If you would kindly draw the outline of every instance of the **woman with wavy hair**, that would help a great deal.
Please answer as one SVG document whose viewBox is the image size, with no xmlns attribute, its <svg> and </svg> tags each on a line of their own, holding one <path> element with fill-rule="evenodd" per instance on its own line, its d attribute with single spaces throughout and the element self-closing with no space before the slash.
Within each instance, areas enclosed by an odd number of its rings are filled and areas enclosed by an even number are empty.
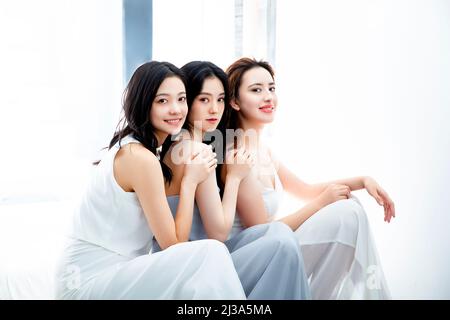
<svg viewBox="0 0 450 320">
<path fill-rule="evenodd" d="M 323 183 L 311 184 L 305 182 L 296 176 L 277 158 L 261 138 L 264 127 L 274 121 L 278 104 L 273 68 L 266 62 L 243 57 L 229 66 L 227 72 L 229 82 L 231 110 L 225 117 L 228 121 L 222 128 L 224 135 L 228 129 L 234 132 L 238 139 L 230 148 L 243 148 L 255 158 L 255 164 L 251 173 L 240 183 L 237 201 L 238 214 L 233 228 L 235 233 L 243 229 L 274 220 L 284 190 L 294 196 L 307 202 L 305 206 L 292 214 L 279 218 L 294 231 L 301 248 L 313 299 L 389 299 L 390 295 L 383 273 L 365 210 L 351 191 L 365 189 L 384 209 L 384 221 L 389 222 L 395 215 L 394 204 L 385 190 L 372 177 L 357 177 Z M 217 166 L 222 179 L 226 176 L 229 165 Z"/>
</svg>

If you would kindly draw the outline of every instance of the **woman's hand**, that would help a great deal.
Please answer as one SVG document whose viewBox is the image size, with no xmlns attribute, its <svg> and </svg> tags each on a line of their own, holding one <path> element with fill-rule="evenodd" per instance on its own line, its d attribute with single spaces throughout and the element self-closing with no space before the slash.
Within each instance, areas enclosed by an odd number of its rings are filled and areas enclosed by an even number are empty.
<svg viewBox="0 0 450 320">
<path fill-rule="evenodd" d="M 211 148 L 205 148 L 201 151 L 198 151 L 194 153 L 186 163 L 184 171 L 183 182 L 193 183 L 191 184 L 197 185 L 203 181 L 214 171 L 217 166 L 216 154 L 212 152 Z"/>
<path fill-rule="evenodd" d="M 319 204 L 319 206 L 324 207 L 339 200 L 341 200 L 348 199 L 350 195 L 351 190 L 348 186 L 340 184 L 336 184 L 330 183 L 325 189 L 318 197 L 317 200 Z"/>
<path fill-rule="evenodd" d="M 375 199 L 379 205 L 384 207 L 384 215 L 385 213 L 384 221 L 389 223 L 392 217 L 395 217 L 395 206 L 393 202 L 385 190 L 381 188 L 377 182 L 371 177 L 366 177 L 364 180 L 364 186 L 367 191 L 371 196 L 375 198 Z"/>
<path fill-rule="evenodd" d="M 227 167 L 227 177 L 233 177 L 239 180 L 243 179 L 250 173 L 251 169 L 255 163 L 253 156 L 249 152 L 244 149 L 240 149 L 238 150 L 233 150 L 227 153 L 226 161 Z"/>
</svg>

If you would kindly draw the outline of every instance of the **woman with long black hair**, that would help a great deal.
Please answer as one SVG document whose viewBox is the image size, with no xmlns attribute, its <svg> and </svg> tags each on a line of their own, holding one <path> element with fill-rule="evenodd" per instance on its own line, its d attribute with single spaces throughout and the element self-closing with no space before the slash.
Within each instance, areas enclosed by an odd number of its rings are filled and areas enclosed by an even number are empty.
<svg viewBox="0 0 450 320">
<path fill-rule="evenodd" d="M 166 197 L 163 178 L 170 178 L 171 170 L 158 159 L 158 150 L 168 136 L 179 132 L 185 120 L 187 110 L 184 78 L 179 69 L 169 63 L 153 61 L 140 66 L 133 75 L 125 91 L 123 124 L 115 133 L 109 145 L 109 149 L 98 164 L 74 217 L 73 227 L 59 264 L 57 275 L 57 298 L 62 299 L 245 299 L 245 295 L 229 253 L 223 243 L 215 240 L 206 240 L 187 242 L 191 229 L 195 193 L 198 185 L 214 171 L 217 161 L 210 149 L 195 153 L 187 160 L 180 184 L 180 200 L 176 209 L 177 215 L 173 219 Z M 165 251 L 150 253 L 153 236 Z"/>
</svg>

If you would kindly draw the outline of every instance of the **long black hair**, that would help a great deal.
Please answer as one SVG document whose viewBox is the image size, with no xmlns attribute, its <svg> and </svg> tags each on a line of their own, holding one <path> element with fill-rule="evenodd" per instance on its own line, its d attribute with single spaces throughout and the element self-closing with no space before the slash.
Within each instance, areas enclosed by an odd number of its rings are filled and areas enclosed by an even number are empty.
<svg viewBox="0 0 450 320">
<path fill-rule="evenodd" d="M 184 76 L 180 69 L 168 62 L 151 61 L 138 67 L 132 76 L 124 92 L 123 107 L 123 111 L 124 115 L 118 124 L 115 132 L 109 144 L 108 149 L 110 149 L 118 142 L 120 147 L 121 138 L 130 135 L 141 143 L 146 148 L 156 155 L 156 150 L 158 146 L 158 141 L 154 133 L 154 129 L 151 123 L 150 114 L 151 108 L 159 87 L 164 80 L 169 77 L 178 77 L 186 87 L 186 84 Z M 172 173 L 169 167 L 160 161 L 165 180 L 170 182 L 172 178 Z M 164 158 L 164 149 L 160 155 L 160 159 Z M 170 140 L 169 136 L 166 140 Z"/>
<path fill-rule="evenodd" d="M 225 94 L 224 99 L 225 106 L 224 115 L 227 110 L 229 105 L 229 99 L 228 78 L 225 71 L 213 63 L 208 61 L 191 61 L 183 66 L 181 70 L 185 76 L 186 80 L 186 87 L 188 110 L 190 110 L 195 99 L 201 92 L 205 80 L 209 78 L 217 78 L 223 85 Z M 188 121 L 186 121 L 183 126 L 184 129 L 191 131 L 192 127 Z"/>
<path fill-rule="evenodd" d="M 229 103 L 229 99 L 228 78 L 224 70 L 213 63 L 208 61 L 191 61 L 183 66 L 181 70 L 185 77 L 186 81 L 186 91 L 188 110 L 190 110 L 196 97 L 201 93 L 205 80 L 211 78 L 217 78 L 222 83 L 224 90 L 224 112 L 216 130 L 212 133 L 208 133 L 205 137 L 214 137 L 215 134 L 221 134 L 222 130 L 218 126 L 224 126 L 228 122 L 225 118 L 228 113 L 230 108 Z M 211 144 L 218 155 L 225 155 L 225 136 L 221 136 L 223 137 L 222 141 L 209 138 L 205 138 L 204 143 Z M 163 145 L 161 155 L 165 154 L 173 142 L 171 139 L 166 139 Z M 193 128 L 189 121 L 185 121 L 182 128 L 188 130 L 191 134 Z M 220 165 L 221 159 L 218 159 Z M 218 177 L 218 183 L 220 180 L 218 175 Z M 215 172 L 218 174 L 219 170 Z M 218 150 L 222 150 L 219 153 Z"/>
</svg>

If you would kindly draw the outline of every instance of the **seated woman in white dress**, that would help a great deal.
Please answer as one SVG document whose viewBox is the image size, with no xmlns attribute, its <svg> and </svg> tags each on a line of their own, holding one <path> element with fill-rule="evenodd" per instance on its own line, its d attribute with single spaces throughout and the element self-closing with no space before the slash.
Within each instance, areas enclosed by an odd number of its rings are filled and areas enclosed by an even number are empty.
<svg viewBox="0 0 450 320">
<path fill-rule="evenodd" d="M 245 294 L 226 246 L 217 240 L 188 241 L 191 229 L 195 193 L 198 185 L 214 171 L 217 161 L 211 151 L 194 154 L 186 165 L 180 184 L 180 198 L 175 221 L 170 210 L 164 189 L 164 177 L 168 176 L 168 168 L 157 159 L 157 149 L 169 135 L 179 132 L 185 120 L 187 110 L 184 78 L 179 69 L 169 63 L 153 61 L 140 66 L 133 75 L 125 91 L 123 124 L 115 133 L 109 145 L 109 149 L 99 162 L 78 208 L 75 213 L 70 236 L 61 257 L 56 277 L 56 298 L 61 299 L 245 299 Z M 157 253 L 150 253 L 153 235 L 164 250 Z"/>
<path fill-rule="evenodd" d="M 195 199 L 196 203 L 190 239 L 195 240 L 210 238 L 224 241 L 230 252 L 235 266 L 248 299 L 306 299 L 310 298 L 309 287 L 299 246 L 292 230 L 283 223 L 277 221 L 248 228 L 228 239 L 235 218 L 237 195 L 240 183 L 250 171 L 254 161 L 247 151 L 242 150 L 235 153 L 228 153 L 228 171 L 222 199 L 220 195 L 215 172 L 211 172 L 208 178 L 197 186 Z M 212 63 L 203 61 L 193 61 L 180 68 L 186 77 L 187 101 L 189 110 L 183 132 L 175 143 L 167 140 L 162 149 L 163 162 L 171 169 L 172 175 L 166 182 L 166 193 L 173 213 L 177 219 L 176 209 L 179 202 L 180 185 L 183 175 L 186 159 L 191 157 L 193 152 L 212 149 L 202 141 L 206 134 L 214 132 L 221 119 L 224 110 L 229 107 L 227 76 L 224 71 Z M 159 250 L 158 243 L 154 243 L 154 252 Z"/>
<path fill-rule="evenodd" d="M 357 199 L 350 192 L 364 188 L 384 209 L 384 220 L 388 222 L 395 216 L 394 204 L 386 192 L 371 177 L 359 177 L 318 184 L 307 184 L 298 178 L 277 160 L 261 139 L 261 133 L 265 125 L 273 121 L 277 106 L 273 68 L 265 62 L 242 57 L 227 68 L 232 108 L 226 128 L 236 130 L 237 142 L 232 143 L 229 147 L 243 147 L 253 155 L 256 163 L 249 175 L 241 182 L 237 202 L 238 217 L 233 228 L 237 230 L 273 220 L 276 212 L 283 189 L 308 203 L 296 212 L 280 219 L 294 230 L 302 250 L 313 299 L 389 299 L 390 295 L 382 270 L 365 211 Z M 217 166 L 223 178 L 227 174 L 228 166 Z"/>
</svg>

